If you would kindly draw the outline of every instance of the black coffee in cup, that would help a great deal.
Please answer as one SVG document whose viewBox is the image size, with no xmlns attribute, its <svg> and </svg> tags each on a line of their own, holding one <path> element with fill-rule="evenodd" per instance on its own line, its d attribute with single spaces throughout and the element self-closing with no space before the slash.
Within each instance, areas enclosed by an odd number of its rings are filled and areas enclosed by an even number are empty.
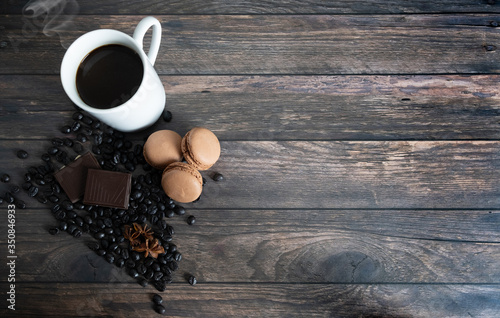
<svg viewBox="0 0 500 318">
<path fill-rule="evenodd" d="M 80 64 L 76 76 L 76 85 L 79 96 L 86 104 L 94 108 L 105 109 L 116 107 L 128 101 L 136 92 L 141 84 L 144 72 L 143 63 L 138 53 L 131 49 L 125 46 L 116 44 L 111 44 L 96 48 L 85 57 Z"/>
</svg>

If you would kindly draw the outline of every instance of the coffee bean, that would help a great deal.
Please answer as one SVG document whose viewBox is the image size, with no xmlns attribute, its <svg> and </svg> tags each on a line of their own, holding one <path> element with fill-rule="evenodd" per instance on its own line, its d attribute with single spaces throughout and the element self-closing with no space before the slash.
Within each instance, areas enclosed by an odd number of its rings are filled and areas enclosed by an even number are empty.
<svg viewBox="0 0 500 318">
<path fill-rule="evenodd" d="M 62 231 L 66 231 L 68 226 L 67 222 L 63 221 L 59 222 L 59 229 Z"/>
<path fill-rule="evenodd" d="M 71 133 L 72 130 L 70 126 L 68 125 L 64 125 L 66 126 L 61 127 L 60 131 L 64 134 L 68 134 Z"/>
<path fill-rule="evenodd" d="M 93 142 L 95 146 L 98 146 L 102 144 L 103 140 L 103 139 L 102 135 L 98 134 L 94 134 L 93 137 Z"/>
<path fill-rule="evenodd" d="M 55 235 L 59 233 L 59 228 L 55 227 L 49 229 L 49 233 L 52 235 Z"/>
<path fill-rule="evenodd" d="M 76 216 L 75 219 L 75 224 L 79 226 L 80 227 L 82 227 L 84 225 L 84 221 L 83 220 L 80 216 Z"/>
<path fill-rule="evenodd" d="M 171 236 L 175 233 L 174 230 L 174 229 L 171 225 L 167 225 L 165 231 Z"/>
<path fill-rule="evenodd" d="M 61 189 L 59 185 L 56 183 L 52 183 L 51 188 L 53 193 L 58 194 L 62 193 L 61 192 Z"/>
<path fill-rule="evenodd" d="M 107 227 L 109 228 L 105 228 L 104 230 L 105 234 L 109 235 L 113 234 L 114 231 L 113 228 Z"/>
<path fill-rule="evenodd" d="M 75 132 L 79 131 L 81 127 L 81 125 L 79 121 L 74 121 L 71 127 L 72 131 Z"/>
<path fill-rule="evenodd" d="M 179 215 L 183 215 L 185 214 L 185 210 L 184 207 L 180 206 L 181 205 L 176 205 L 174 209 L 173 210 L 175 214 Z"/>
<path fill-rule="evenodd" d="M 46 153 L 41 156 L 42 161 L 46 162 L 50 162 L 51 158 L 50 160 L 50 155 Z"/>
<path fill-rule="evenodd" d="M 166 110 L 164 110 L 162 116 L 163 120 L 166 122 L 170 122 L 172 119 L 172 113 L 170 111 Z"/>
<path fill-rule="evenodd" d="M 189 274 L 188 280 L 189 284 L 194 286 L 195 284 L 196 286 L 197 280 L 195 277 L 196 276 L 190 275 Z"/>
<path fill-rule="evenodd" d="M 83 128 L 81 128 L 80 132 L 86 136 L 91 136 L 93 132 L 92 129 L 85 127 Z"/>
<path fill-rule="evenodd" d="M 162 292 L 166 290 L 167 282 L 164 280 L 160 279 L 159 281 L 155 281 L 154 284 L 155 288 L 159 291 Z M 159 306 L 161 306 L 160 304 Z"/>
<path fill-rule="evenodd" d="M 194 216 L 190 215 L 187 219 L 187 224 L 189 225 L 193 225 L 194 223 L 195 225 L 196 219 Z"/>
<path fill-rule="evenodd" d="M 16 185 L 15 185 L 13 186 L 9 189 L 9 192 L 12 194 L 16 194 L 20 192 L 20 188 Z"/>
<path fill-rule="evenodd" d="M 6 183 L 10 181 L 10 176 L 7 174 L 3 174 L 0 180 L 1 182 Z"/>
<path fill-rule="evenodd" d="M 223 175 L 218 172 L 217 172 L 213 174 L 212 179 L 217 182 L 221 181 L 225 180 L 224 179 Z"/>
<path fill-rule="evenodd" d="M 175 216 L 175 214 L 173 210 L 171 209 L 169 209 L 165 211 L 165 215 L 167 218 L 171 218 Z"/>
<path fill-rule="evenodd" d="M 61 210 L 59 211 L 58 211 L 54 214 L 56 219 L 59 220 L 65 220 L 66 218 L 66 212 L 62 210 Z"/>
<path fill-rule="evenodd" d="M 182 259 L 182 254 L 180 252 L 176 251 L 173 255 L 174 259 L 178 262 L 180 262 Z"/>
<path fill-rule="evenodd" d="M 81 120 L 84 124 L 89 125 L 91 125 L 93 123 L 93 119 L 91 117 L 87 116 L 84 115 Z"/>
<path fill-rule="evenodd" d="M 177 251 L 177 246 L 174 244 L 170 244 L 169 247 L 169 252 L 171 253 L 175 253 L 173 252 Z"/>
<path fill-rule="evenodd" d="M 144 287 L 148 286 L 149 282 L 148 284 L 148 279 L 142 278 L 143 279 L 139 279 L 139 284 L 143 287 Z"/>
<path fill-rule="evenodd" d="M 494 51 L 498 48 L 494 45 L 490 44 L 488 45 L 483 45 L 484 49 L 487 51 Z"/>
<path fill-rule="evenodd" d="M 46 174 L 43 178 L 43 179 L 45 182 L 50 184 L 51 183 L 54 181 L 54 176 L 51 174 Z"/>
<path fill-rule="evenodd" d="M 105 218 L 103 222 L 106 227 L 112 227 L 113 225 L 113 223 L 111 219 L 109 218 Z"/>
<path fill-rule="evenodd" d="M 78 120 L 81 120 L 83 117 L 84 116 L 83 113 L 79 112 L 75 112 L 74 114 L 73 112 L 72 119 L 76 121 Z"/>
<path fill-rule="evenodd" d="M 115 252 L 118 248 L 118 244 L 114 243 L 113 243 L 109 245 L 108 250 L 112 252 Z"/>
<path fill-rule="evenodd" d="M 125 169 L 126 169 L 131 172 L 135 171 L 135 165 L 131 162 L 126 162 L 125 165 Z"/>
<path fill-rule="evenodd" d="M 29 189 L 32 185 L 32 183 L 30 182 L 25 182 L 21 185 L 22 189 L 25 189 L 23 190 L 28 191 Z"/>
<path fill-rule="evenodd" d="M 114 142 L 113 146 L 115 149 L 119 149 L 123 147 L 123 140 L 119 139 L 118 139 Z"/>
<path fill-rule="evenodd" d="M 64 145 L 67 147 L 72 147 L 73 145 L 73 140 L 69 138 L 65 138 L 64 141 Z"/>
<path fill-rule="evenodd" d="M 73 204 L 69 201 L 67 200 L 65 200 L 60 203 L 61 207 L 69 211 L 73 210 L 74 208 Z"/>
<path fill-rule="evenodd" d="M 114 264 L 115 259 L 113 255 L 108 253 L 108 254 L 105 255 L 105 258 L 107 262 L 112 264 L 113 262 Z"/>
<path fill-rule="evenodd" d="M 3 198 L 5 201 L 6 202 L 10 204 L 14 203 L 15 199 L 12 195 L 11 193 L 7 192 L 6 192 Z"/>
<path fill-rule="evenodd" d="M 106 250 L 102 249 L 98 249 L 96 252 L 97 255 L 102 256 L 106 255 L 107 254 Z"/>
<path fill-rule="evenodd" d="M 140 275 L 139 274 L 134 268 L 130 268 L 132 269 L 129 269 L 129 274 L 132 278 L 136 278 Z"/>
<path fill-rule="evenodd" d="M 94 251 L 97 251 L 99 248 L 100 247 L 98 243 L 96 242 L 89 242 L 88 244 L 87 242 L 87 246 L 90 247 L 88 248 Z"/>
<path fill-rule="evenodd" d="M 81 133 L 79 133 L 76 138 L 79 142 L 83 143 L 87 142 L 87 136 L 85 134 Z"/>
<path fill-rule="evenodd" d="M 153 295 L 153 296 L 152 300 L 155 304 L 160 305 L 163 301 L 162 297 L 158 294 L 157 294 Z"/>
<path fill-rule="evenodd" d="M 123 258 L 117 258 L 115 262 L 116 266 L 120 268 L 122 268 L 125 264 L 125 262 Z"/>
<path fill-rule="evenodd" d="M 163 315 L 166 311 L 165 307 L 162 305 L 156 304 L 154 307 L 155 311 L 159 314 Z"/>
<path fill-rule="evenodd" d="M 100 128 L 101 127 L 101 123 L 99 121 L 95 120 L 91 125 L 91 128 L 96 130 Z"/>
<path fill-rule="evenodd" d="M 127 259 L 125 263 L 125 266 L 129 268 L 135 268 L 136 262 L 131 259 Z"/>
<path fill-rule="evenodd" d="M 63 146 L 64 144 L 64 143 L 63 139 L 59 138 L 53 138 L 51 141 L 52 145 L 56 146 L 57 147 Z"/>
<path fill-rule="evenodd" d="M 73 148 L 74 151 L 79 154 L 82 152 L 83 152 L 84 148 L 83 148 L 82 144 L 78 143 L 74 143 Z"/>
<path fill-rule="evenodd" d="M 172 261 L 168 264 L 169 268 L 173 271 L 176 271 L 178 268 L 178 263 L 174 261 Z"/>
<path fill-rule="evenodd" d="M 160 280 L 163 276 L 164 274 L 160 271 L 158 271 L 154 273 L 153 278 L 156 281 Z"/>
<path fill-rule="evenodd" d="M 43 204 L 49 203 L 48 202 L 48 201 L 46 197 L 42 195 L 43 196 L 37 196 L 37 201 Z"/>
<path fill-rule="evenodd" d="M 152 263 L 154 264 L 151 264 L 151 269 L 156 272 L 161 270 L 160 264 L 156 263 Z"/>
<path fill-rule="evenodd" d="M 144 275 L 146 273 L 147 269 L 147 268 L 143 263 L 139 263 L 141 264 L 138 264 L 136 268 L 137 272 L 141 275 Z"/>
<path fill-rule="evenodd" d="M 139 144 L 138 144 L 134 146 L 133 151 L 136 156 L 139 156 L 143 154 L 143 146 Z"/>
<path fill-rule="evenodd" d="M 77 230 L 77 226 L 73 224 L 69 224 L 66 231 L 71 234 L 75 231 Z M 63 211 L 58 211 L 61 212 L 65 212 Z"/>
<path fill-rule="evenodd" d="M 17 157 L 21 159 L 25 159 L 28 158 L 28 153 L 24 150 L 18 150 L 17 155 Z"/>
<path fill-rule="evenodd" d="M 59 151 L 59 148 L 57 147 L 52 147 L 48 148 L 47 152 L 48 154 L 54 156 L 52 155 L 56 155 Z"/>
<path fill-rule="evenodd" d="M 33 185 L 32 186 L 30 182 L 29 184 L 31 185 L 29 189 L 28 190 L 28 194 L 30 197 L 34 197 L 38 194 L 39 190 L 39 188 Z"/>
<path fill-rule="evenodd" d="M 126 249 L 122 249 L 121 254 L 121 255 L 125 260 L 129 259 L 129 251 Z"/>
<path fill-rule="evenodd" d="M 85 223 L 89 225 L 93 223 L 93 222 L 92 218 L 88 215 L 85 215 L 83 219 Z"/>
</svg>

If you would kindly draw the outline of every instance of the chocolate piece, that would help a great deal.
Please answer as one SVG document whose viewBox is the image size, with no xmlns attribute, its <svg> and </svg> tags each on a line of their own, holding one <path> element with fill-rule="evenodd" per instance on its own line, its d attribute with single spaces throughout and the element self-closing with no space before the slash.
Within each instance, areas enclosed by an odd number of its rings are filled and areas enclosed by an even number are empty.
<svg viewBox="0 0 500 318">
<path fill-rule="evenodd" d="M 131 190 L 131 179 L 132 175 L 128 173 L 101 170 L 93 169 L 89 169 L 88 171 L 84 197 L 83 203 L 93 205 L 97 205 L 107 207 L 126 209 L 128 208 L 129 198 Z"/>
<path fill-rule="evenodd" d="M 55 173 L 54 176 L 67 195 L 71 202 L 74 203 L 81 199 L 84 193 L 87 175 L 87 171 L 89 168 L 96 169 L 100 169 L 100 165 L 94 156 L 89 151 L 87 153 L 79 157 L 69 164 L 65 166 Z"/>
</svg>

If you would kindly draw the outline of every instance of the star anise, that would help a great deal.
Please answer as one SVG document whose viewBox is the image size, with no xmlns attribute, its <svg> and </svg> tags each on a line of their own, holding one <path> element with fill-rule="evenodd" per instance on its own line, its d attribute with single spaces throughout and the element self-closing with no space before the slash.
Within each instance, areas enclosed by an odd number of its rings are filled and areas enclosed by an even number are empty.
<svg viewBox="0 0 500 318">
<path fill-rule="evenodd" d="M 151 228 L 150 227 L 149 229 L 147 224 L 144 224 L 144 226 L 142 226 L 136 223 L 133 223 L 134 228 L 136 232 L 138 235 L 142 235 L 147 240 L 145 241 L 154 239 L 153 238 L 153 232 Z"/>
<path fill-rule="evenodd" d="M 145 252 L 145 257 L 149 257 L 147 256 L 149 255 L 154 258 L 157 258 L 159 254 L 161 254 L 165 253 L 164 249 L 163 247 L 159 245 L 159 243 L 157 239 L 153 239 L 155 240 L 147 240 L 139 246 L 134 247 L 133 250 L 139 252 Z"/>
<path fill-rule="evenodd" d="M 140 232 L 135 231 L 133 228 L 127 225 L 125 225 L 125 230 L 123 234 L 124 238 L 129 240 L 131 245 L 134 246 L 136 246 L 140 244 L 140 242 L 139 238 Z"/>
</svg>

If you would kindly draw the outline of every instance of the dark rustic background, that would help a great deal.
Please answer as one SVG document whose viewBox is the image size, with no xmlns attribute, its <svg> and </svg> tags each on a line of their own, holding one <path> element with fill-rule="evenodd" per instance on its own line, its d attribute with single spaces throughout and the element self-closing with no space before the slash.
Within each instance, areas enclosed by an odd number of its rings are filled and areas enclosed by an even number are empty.
<svg viewBox="0 0 500 318">
<path fill-rule="evenodd" d="M 171 129 L 183 134 L 196 125 L 214 130 L 222 144 L 222 158 L 205 176 L 217 171 L 225 176 L 223 183 L 209 181 L 199 202 L 185 206 L 197 219 L 195 226 L 188 226 L 182 216 L 168 220 L 176 229 L 174 240 L 184 256 L 173 282 L 163 294 L 168 317 L 500 317 L 500 111 L 498 89 L 500 82 L 500 3 L 491 0 L 429 1 L 211 0 L 162 1 L 158 0 L 77 0 L 79 10 L 65 29 L 53 36 L 43 34 L 44 16 L 34 19 L 22 10 L 28 1 L 4 0 L 0 6 L 0 174 L 8 172 L 19 185 L 25 170 L 36 162 L 63 125 L 70 122 L 74 109 L 59 83 L 59 66 L 67 46 L 82 33 L 101 28 L 112 28 L 130 34 L 145 15 L 153 15 L 163 23 L 163 40 L 155 66 L 164 84 L 172 123 L 161 122 L 132 138 L 139 141 L 155 129 Z M 156 316 L 152 308 L 153 287 L 141 287 L 123 271 L 111 265 L 87 248 L 88 235 L 77 240 L 64 233 L 52 237 L 47 230 L 56 223 L 49 211 L 39 203 L 22 196 L 29 208 L 16 212 L 16 312 L 6 310 L 8 303 L 2 299 L 2 317 L 28 316 L 68 317 L 81 316 L 136 317 Z M 0 244 L 0 291 L 7 297 L 7 205 L 3 203 Z M 28 160 L 18 160 L 15 154 L 20 147 L 30 153 Z M 186 283 L 185 274 L 194 274 L 199 281 L 195 287 Z"/>
</svg>

